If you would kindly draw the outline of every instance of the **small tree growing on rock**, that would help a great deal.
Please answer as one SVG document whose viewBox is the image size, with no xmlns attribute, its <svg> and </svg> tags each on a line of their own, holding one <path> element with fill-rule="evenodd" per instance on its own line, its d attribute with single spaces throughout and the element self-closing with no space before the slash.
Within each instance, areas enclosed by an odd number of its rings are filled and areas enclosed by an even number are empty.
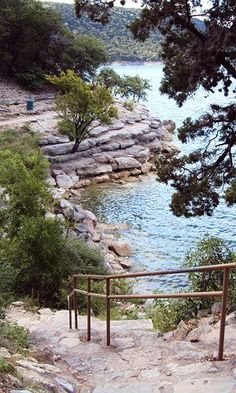
<svg viewBox="0 0 236 393">
<path fill-rule="evenodd" d="M 109 90 L 104 87 L 91 84 L 84 81 L 72 70 L 68 70 L 67 72 L 63 72 L 58 76 L 48 76 L 47 79 L 59 88 L 59 94 L 56 99 L 56 104 L 60 119 L 59 124 L 59 131 L 63 134 L 69 135 L 70 139 L 75 141 L 72 151 L 72 153 L 76 152 L 80 144 L 88 135 L 91 130 L 100 124 L 111 124 L 113 118 L 117 118 L 117 110 L 113 105 L 113 98 Z"/>
</svg>

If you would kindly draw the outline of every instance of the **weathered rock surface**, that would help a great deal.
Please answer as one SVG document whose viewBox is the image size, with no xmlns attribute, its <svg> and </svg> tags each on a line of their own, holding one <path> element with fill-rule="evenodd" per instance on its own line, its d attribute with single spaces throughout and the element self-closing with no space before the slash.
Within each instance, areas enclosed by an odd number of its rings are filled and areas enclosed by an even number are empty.
<svg viewBox="0 0 236 393">
<path fill-rule="evenodd" d="M 225 352 L 226 361 L 222 362 L 214 360 L 218 344 L 219 329 L 218 325 L 211 325 L 212 317 L 201 320 L 198 329 L 209 325 L 209 331 L 202 333 L 198 342 L 193 343 L 188 340 L 188 336 L 184 339 L 167 341 L 159 334 L 153 331 L 151 321 L 147 320 L 123 321 L 111 321 L 111 347 L 107 347 L 105 343 L 105 322 L 92 318 L 92 338 L 90 343 L 86 343 L 86 317 L 80 316 L 79 323 L 80 331 L 68 330 L 68 311 L 60 311 L 50 315 L 29 313 L 20 308 L 11 308 L 8 314 L 8 319 L 29 329 L 32 343 L 44 351 L 52 351 L 55 360 L 53 365 L 49 366 L 46 374 L 43 366 L 33 362 L 20 361 L 19 366 L 37 373 L 47 379 L 50 372 L 54 373 L 53 383 L 58 382 L 63 391 L 87 393 L 147 393 L 236 393 L 236 344 L 235 325 L 227 324 L 226 329 Z M 67 370 L 67 374 L 58 376 L 62 367 Z M 74 380 L 79 383 L 79 388 L 75 385 Z M 73 371 L 73 378 L 70 376 Z M 231 314 L 228 319 L 232 318 Z"/>
<path fill-rule="evenodd" d="M 114 241 L 109 244 L 108 245 L 108 249 L 112 251 L 117 255 L 123 257 L 132 256 L 133 253 L 131 248 L 127 243 L 119 241 Z"/>
<path fill-rule="evenodd" d="M 51 119 L 52 129 L 48 128 L 41 139 L 41 146 L 51 163 L 52 173 L 56 185 L 60 188 L 73 190 L 94 183 L 116 180 L 116 175 L 120 177 L 135 176 L 145 173 L 151 170 L 152 166 L 149 162 L 153 160 L 154 155 L 165 151 L 172 152 L 176 149 L 172 144 L 174 123 L 170 121 L 163 123 L 156 117 L 151 116 L 145 107 L 138 104 L 132 112 L 124 108 L 122 104 L 117 102 L 119 114 L 119 119 L 115 120 L 111 126 L 99 126 L 91 131 L 89 137 L 80 144 L 77 152 L 72 154 L 73 142 L 69 141 L 68 137 L 61 136 L 55 133 L 55 125 Z M 35 130 L 38 126 L 42 131 L 42 122 L 34 125 Z"/>
</svg>

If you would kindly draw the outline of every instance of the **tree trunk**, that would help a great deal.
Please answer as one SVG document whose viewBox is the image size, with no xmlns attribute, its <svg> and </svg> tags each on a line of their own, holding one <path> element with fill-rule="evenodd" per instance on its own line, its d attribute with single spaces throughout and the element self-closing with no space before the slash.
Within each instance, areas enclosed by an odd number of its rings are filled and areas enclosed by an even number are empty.
<svg viewBox="0 0 236 393">
<path fill-rule="evenodd" d="M 77 150 L 79 146 L 81 141 L 78 139 L 77 140 L 76 138 L 75 143 L 72 149 L 72 153 L 75 153 Z"/>
</svg>

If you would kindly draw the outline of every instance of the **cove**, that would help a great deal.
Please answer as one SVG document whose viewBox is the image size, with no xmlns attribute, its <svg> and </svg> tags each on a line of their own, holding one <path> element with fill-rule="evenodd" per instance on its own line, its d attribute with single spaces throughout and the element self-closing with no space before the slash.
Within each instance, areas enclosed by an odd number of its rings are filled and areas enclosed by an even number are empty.
<svg viewBox="0 0 236 393">
<path fill-rule="evenodd" d="M 120 236 L 131 245 L 134 251 L 134 270 L 145 270 L 149 271 L 179 267 L 183 264 L 186 253 L 195 246 L 196 242 L 205 234 L 222 238 L 231 248 L 236 250 L 236 224 L 235 219 L 236 207 L 229 208 L 222 202 L 216 210 L 213 217 L 197 217 L 189 219 L 176 217 L 170 212 L 169 205 L 173 188 L 157 183 L 154 174 L 144 177 L 141 181 L 124 185 L 110 184 L 91 186 L 84 190 L 82 194 L 82 207 L 92 210 L 100 221 L 111 224 L 128 223 L 128 229 L 119 232 Z M 113 68 L 121 74 L 134 75 L 138 74 L 142 77 L 150 79 L 153 88 L 148 95 L 148 100 L 145 104 L 152 113 L 158 114 L 161 120 L 168 119 L 174 120 L 179 127 L 185 118 L 189 116 L 196 118 L 206 111 L 210 103 L 225 103 L 230 99 L 218 93 L 212 94 L 206 97 L 205 92 L 201 90 L 180 109 L 175 103 L 166 96 L 161 96 L 158 90 L 163 75 L 161 64 L 140 66 L 130 65 L 117 65 Z M 158 278 L 142 279 L 142 286 L 146 291 L 159 290 L 174 290 L 183 288 L 186 284 L 186 278 L 179 275 Z M 182 151 L 187 147 L 181 146 Z"/>
</svg>

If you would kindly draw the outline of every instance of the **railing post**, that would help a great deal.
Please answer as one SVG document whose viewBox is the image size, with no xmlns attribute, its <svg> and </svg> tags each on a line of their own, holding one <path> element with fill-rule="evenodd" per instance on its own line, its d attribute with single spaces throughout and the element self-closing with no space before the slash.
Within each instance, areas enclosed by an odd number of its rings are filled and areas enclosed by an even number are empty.
<svg viewBox="0 0 236 393">
<path fill-rule="evenodd" d="M 227 303 L 228 293 L 229 281 L 229 277 L 230 269 L 225 268 L 227 269 L 224 269 L 223 288 L 222 298 L 221 313 L 220 327 L 219 342 L 218 356 L 218 360 L 221 361 L 223 360 L 224 345 L 225 327 L 225 323 L 227 311 Z"/>
<path fill-rule="evenodd" d="M 91 339 L 91 296 L 89 295 L 87 295 L 87 341 L 90 341 Z M 87 292 L 90 293 L 91 291 L 91 280 L 89 277 L 87 280 Z"/>
<path fill-rule="evenodd" d="M 106 332 L 107 346 L 110 346 L 110 302 L 111 302 L 109 298 L 110 294 L 110 280 L 108 277 L 106 280 Z"/>
<path fill-rule="evenodd" d="M 78 329 L 78 306 L 77 299 L 77 295 L 74 291 L 74 311 L 75 325 L 75 329 Z M 75 276 L 73 279 L 73 283 L 74 289 L 76 289 L 77 283 L 77 279 Z"/>
<path fill-rule="evenodd" d="M 71 297 L 69 297 L 68 300 L 69 316 L 69 329 L 72 329 L 72 304 Z"/>
</svg>

